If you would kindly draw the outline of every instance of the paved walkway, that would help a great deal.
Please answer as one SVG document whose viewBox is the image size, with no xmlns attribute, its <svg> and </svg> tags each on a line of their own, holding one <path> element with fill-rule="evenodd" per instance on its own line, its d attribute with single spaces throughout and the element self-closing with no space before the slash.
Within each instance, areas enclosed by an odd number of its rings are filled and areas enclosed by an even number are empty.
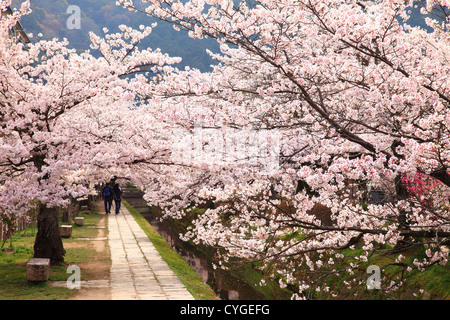
<svg viewBox="0 0 450 320">
<path fill-rule="evenodd" d="M 194 300 L 193 297 L 161 257 L 145 233 L 137 223 L 126 207 L 122 205 L 119 215 L 113 213 L 108 216 L 109 242 L 111 253 L 112 264 L 111 269 L 111 279 L 110 283 L 112 300 Z"/>
</svg>

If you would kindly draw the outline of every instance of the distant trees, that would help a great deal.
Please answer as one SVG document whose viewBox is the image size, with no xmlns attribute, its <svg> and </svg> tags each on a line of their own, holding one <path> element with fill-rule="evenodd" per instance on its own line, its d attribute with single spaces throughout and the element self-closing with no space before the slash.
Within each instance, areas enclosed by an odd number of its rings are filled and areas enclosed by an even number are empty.
<svg viewBox="0 0 450 320">
<path fill-rule="evenodd" d="M 33 33 L 35 37 L 41 32 L 44 40 L 50 40 L 56 37 L 60 39 L 67 38 L 69 42 L 69 47 L 81 51 L 89 49 L 90 43 L 89 32 L 91 31 L 97 34 L 101 34 L 104 27 L 108 28 L 111 32 L 117 32 L 119 24 L 125 24 L 137 30 L 141 24 L 150 25 L 157 20 L 152 21 L 145 15 L 132 13 L 117 5 L 113 1 L 99 0 L 94 2 L 90 1 L 78 1 L 72 4 L 79 6 L 81 11 L 81 30 L 70 30 L 66 28 L 66 20 L 70 15 L 66 13 L 69 3 L 64 0 L 34 0 L 32 4 L 33 13 L 23 17 L 22 22 L 28 33 Z M 161 23 L 152 37 L 142 41 L 139 45 L 139 49 L 154 48 L 161 48 L 163 52 L 175 57 L 175 56 L 184 58 L 178 65 L 182 70 L 186 65 L 206 71 L 210 69 L 210 65 L 215 63 L 206 53 L 207 48 L 214 51 L 218 51 L 217 46 L 213 40 L 207 41 L 194 41 L 186 35 L 175 31 L 170 24 Z"/>
</svg>

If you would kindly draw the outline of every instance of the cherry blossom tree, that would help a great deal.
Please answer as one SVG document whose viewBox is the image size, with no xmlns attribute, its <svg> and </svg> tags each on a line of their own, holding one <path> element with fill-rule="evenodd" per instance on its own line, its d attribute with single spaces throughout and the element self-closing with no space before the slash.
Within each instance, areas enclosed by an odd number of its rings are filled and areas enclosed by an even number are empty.
<svg viewBox="0 0 450 320">
<path fill-rule="evenodd" d="M 171 171 L 167 167 L 164 174 L 147 186 L 146 196 L 149 202 L 167 207 L 167 214 L 177 217 L 185 215 L 184 207 L 192 201 L 214 200 L 216 206 L 198 217 L 186 238 L 221 248 L 225 262 L 231 256 L 260 261 L 257 265 L 284 284 L 296 287 L 300 298 L 309 290 L 328 290 L 327 277 L 347 272 L 353 273 L 377 253 L 387 249 L 398 254 L 392 263 L 406 271 L 447 263 L 448 253 L 442 249 L 449 241 L 449 142 L 450 63 L 449 2 L 445 0 L 411 1 L 396 0 L 382 1 L 297 1 L 285 0 L 237 1 L 225 0 L 159 1 L 145 0 L 146 9 L 139 9 L 129 0 L 121 0 L 121 5 L 171 23 L 178 29 L 186 30 L 194 38 L 214 37 L 221 45 L 221 53 L 213 56 L 220 62 L 208 75 L 189 69 L 169 76 L 158 85 L 157 94 L 179 115 L 178 125 L 192 133 L 199 124 L 202 129 L 233 128 L 241 132 L 271 130 L 280 132 L 278 170 L 268 173 L 250 161 L 232 164 L 203 160 Z M 408 265 L 402 251 L 415 246 L 426 246 L 426 257 Z M 413 7 L 419 7 L 430 30 L 409 26 L 408 22 Z M 410 182 L 416 175 L 424 177 L 431 183 L 419 193 L 413 191 Z M 395 289 L 399 282 L 383 283 L 383 289 Z M 376 201 L 374 191 L 379 191 L 384 197 Z M 363 285 L 362 279 L 356 280 L 348 285 Z"/>
<path fill-rule="evenodd" d="M 143 27 L 139 31 L 120 25 L 120 33 L 106 35 L 102 38 L 91 33 L 92 49 L 101 57 L 96 57 L 89 52 L 77 53 L 67 47 L 67 40 L 33 41 L 30 45 L 25 45 L 8 36 L 11 29 L 22 16 L 30 12 L 28 0 L 18 10 L 0 20 L 0 127 L 0 202 L 1 214 L 18 216 L 25 213 L 31 203 L 39 203 L 38 230 L 34 247 L 34 256 L 50 258 L 53 263 L 63 262 L 65 253 L 58 229 L 58 208 L 67 205 L 71 197 L 77 198 L 90 193 L 89 183 L 94 177 L 98 182 L 109 180 L 112 168 L 122 169 L 129 165 L 156 156 L 135 136 L 144 109 L 135 104 L 141 91 L 148 96 L 157 74 L 169 71 L 166 66 L 179 60 L 150 49 L 138 50 L 137 46 L 142 39 L 151 33 L 152 27 Z M 2 12 L 11 1 L 2 1 L 0 8 Z M 152 137 L 147 133 L 147 144 Z M 160 126 L 152 125 L 155 132 Z M 136 147 L 135 140 L 139 143 L 141 147 Z"/>
</svg>

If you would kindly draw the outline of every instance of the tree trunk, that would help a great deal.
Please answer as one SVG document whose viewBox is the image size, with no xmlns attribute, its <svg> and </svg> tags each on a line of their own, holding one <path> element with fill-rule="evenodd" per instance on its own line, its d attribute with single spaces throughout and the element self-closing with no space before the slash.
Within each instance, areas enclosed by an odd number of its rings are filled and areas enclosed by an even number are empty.
<svg viewBox="0 0 450 320">
<path fill-rule="evenodd" d="M 95 201 L 94 196 L 90 195 L 88 197 L 88 209 L 92 212 L 96 211 L 95 210 Z"/>
<path fill-rule="evenodd" d="M 72 219 L 75 219 L 73 218 L 78 217 L 78 215 L 80 208 L 80 202 L 75 199 L 72 198 Z"/>
<path fill-rule="evenodd" d="M 72 203 L 68 203 L 70 204 L 65 208 L 63 210 L 63 216 L 62 221 L 68 224 L 71 224 L 72 222 L 71 214 L 72 208 Z"/>
<path fill-rule="evenodd" d="M 398 175 L 395 179 L 395 184 L 397 199 L 400 200 L 404 200 L 409 198 L 409 193 L 404 183 L 403 183 L 401 175 Z M 400 210 L 398 217 L 398 230 L 403 231 L 410 230 L 409 223 L 407 216 L 407 212 L 404 210 Z M 405 235 L 402 240 L 399 240 L 394 248 L 394 251 L 401 251 L 406 249 L 411 246 L 410 242 L 412 237 Z"/>
<path fill-rule="evenodd" d="M 34 258 L 49 258 L 52 264 L 56 264 L 63 263 L 65 252 L 59 231 L 58 218 L 59 212 L 58 208 L 49 208 L 41 203 L 39 210 L 39 213 L 37 219 L 38 232 L 37 233 L 34 246 Z"/>
</svg>

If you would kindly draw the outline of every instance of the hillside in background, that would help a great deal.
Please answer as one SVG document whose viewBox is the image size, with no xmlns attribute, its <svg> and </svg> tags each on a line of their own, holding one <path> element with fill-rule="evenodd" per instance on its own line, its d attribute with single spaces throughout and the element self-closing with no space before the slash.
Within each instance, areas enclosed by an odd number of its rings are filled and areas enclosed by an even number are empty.
<svg viewBox="0 0 450 320">
<path fill-rule="evenodd" d="M 159 48 L 170 56 L 183 58 L 183 60 L 177 67 L 183 69 L 187 66 L 204 71 L 208 71 L 211 65 L 217 63 L 206 53 L 206 49 L 218 53 L 218 45 L 213 39 L 195 40 L 189 37 L 186 32 L 176 32 L 169 23 L 160 21 L 138 12 L 131 12 L 116 4 L 116 0 L 31 0 L 32 13 L 22 18 L 22 23 L 27 33 L 31 33 L 35 36 L 42 32 L 43 39 L 51 39 L 55 37 L 60 39 L 67 38 L 71 47 L 80 50 L 90 49 L 89 31 L 93 31 L 96 35 L 103 35 L 103 27 L 107 28 L 112 32 L 117 32 L 119 25 L 124 24 L 137 29 L 141 25 L 148 26 L 155 22 L 158 24 L 151 35 L 142 42 L 141 48 Z M 77 5 L 81 11 L 81 29 L 68 29 L 66 23 L 71 14 L 66 12 L 69 5 Z M 418 8 L 411 8 L 413 13 L 408 23 L 414 26 L 425 27 L 424 18 L 420 13 Z M 21 0 L 13 0 L 13 7 L 20 5 Z M 135 0 L 134 4 L 139 6 L 140 0 Z"/>
<path fill-rule="evenodd" d="M 141 25 L 148 26 L 155 22 L 159 23 L 149 37 L 143 40 L 140 47 L 145 48 L 149 47 L 153 49 L 161 48 L 162 52 L 167 53 L 171 56 L 182 57 L 183 61 L 176 67 L 183 69 L 186 65 L 206 72 L 211 64 L 217 63 L 209 57 L 205 50 L 217 51 L 218 47 L 215 41 L 210 39 L 200 40 L 195 40 L 189 37 L 186 32 L 177 32 L 167 23 L 156 20 L 141 13 L 129 11 L 115 4 L 117 0 L 31 0 L 32 13 L 22 18 L 21 22 L 27 33 L 32 33 L 37 40 L 37 34 L 42 33 L 44 39 L 48 40 L 55 37 L 60 39 L 67 38 L 70 43 L 70 47 L 80 50 L 90 49 L 89 31 L 91 31 L 98 35 L 103 35 L 103 27 L 107 28 L 112 32 L 117 32 L 119 25 L 124 24 L 137 29 Z M 71 14 L 66 12 L 69 5 L 77 5 L 81 11 L 81 29 L 68 29 L 66 23 Z M 15 0 L 12 6 L 16 8 L 21 1 Z"/>
</svg>

